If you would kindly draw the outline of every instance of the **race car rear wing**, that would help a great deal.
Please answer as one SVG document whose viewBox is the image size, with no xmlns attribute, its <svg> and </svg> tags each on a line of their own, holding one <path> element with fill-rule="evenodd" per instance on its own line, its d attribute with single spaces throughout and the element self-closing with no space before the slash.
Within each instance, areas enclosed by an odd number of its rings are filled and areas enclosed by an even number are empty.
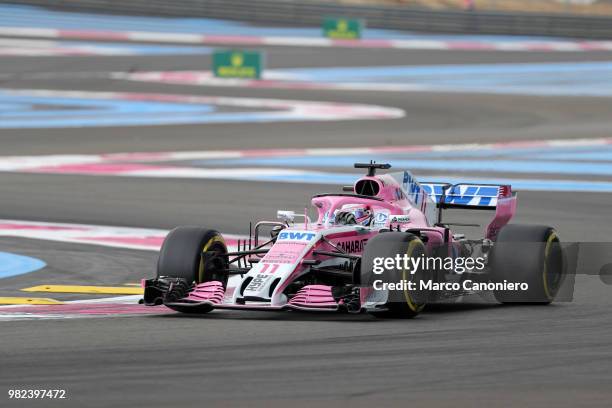
<svg viewBox="0 0 612 408">
<path fill-rule="evenodd" d="M 407 197 L 415 206 L 423 211 L 430 225 L 442 225 L 442 213 L 444 209 L 457 208 L 468 209 L 495 210 L 495 216 L 486 228 L 485 237 L 494 240 L 500 228 L 507 224 L 514 214 L 516 209 L 516 193 L 513 193 L 510 185 L 479 184 L 463 183 L 454 184 L 437 182 L 418 182 L 410 172 L 405 171 L 391 174 L 402 186 Z"/>
<path fill-rule="evenodd" d="M 492 240 L 496 239 L 497 234 L 502 227 L 507 224 L 514 214 L 516 210 L 516 193 L 512 192 L 511 185 L 476 184 L 466 183 L 451 184 L 447 183 L 425 182 L 420 183 L 421 187 L 431 198 L 436 203 L 438 210 L 438 217 L 437 224 L 442 224 L 442 209 L 457 208 L 468 209 L 491 210 L 495 210 L 495 216 L 487 226 L 485 232 L 485 237 Z"/>
<path fill-rule="evenodd" d="M 453 184 L 436 182 L 420 182 L 421 186 L 437 205 L 438 208 L 457 208 L 472 209 L 493 210 L 497 207 L 498 199 L 512 196 L 511 185 L 476 184 L 466 183 Z"/>
</svg>

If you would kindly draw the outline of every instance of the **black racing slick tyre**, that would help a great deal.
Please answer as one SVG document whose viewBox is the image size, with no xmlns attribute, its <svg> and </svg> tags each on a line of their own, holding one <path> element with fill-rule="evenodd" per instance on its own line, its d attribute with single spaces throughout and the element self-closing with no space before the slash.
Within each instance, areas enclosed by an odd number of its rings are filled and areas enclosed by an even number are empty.
<svg viewBox="0 0 612 408">
<path fill-rule="evenodd" d="M 157 263 L 157 277 L 166 277 L 181 278 L 191 282 L 199 283 L 214 280 L 223 280 L 224 276 L 220 271 L 227 268 L 227 258 L 219 257 L 204 257 L 202 253 L 215 254 L 227 253 L 227 248 L 223 238 L 219 232 L 199 227 L 181 226 L 170 231 L 163 243 Z"/>
<path fill-rule="evenodd" d="M 557 294 L 565 276 L 565 260 L 559 237 L 553 228 L 546 226 L 516 225 L 506 225 L 499 232 L 489 259 L 489 264 L 494 283 L 512 282 L 518 284 L 525 283 L 528 287 L 516 290 L 495 290 L 493 293 L 497 301 L 504 303 L 517 303 L 548 304 L 552 302 Z"/>
<path fill-rule="evenodd" d="M 372 286 L 375 280 L 380 280 L 386 283 L 415 282 L 416 288 L 412 290 L 405 288 L 387 291 L 386 303 L 381 307 L 381 311 L 371 311 L 372 315 L 383 318 L 412 318 L 419 314 L 425 306 L 429 294 L 425 291 L 419 289 L 419 280 L 428 278 L 424 276 L 424 270 L 416 270 L 413 275 L 410 270 L 393 268 L 386 270 L 381 274 L 374 274 L 374 266 L 375 258 L 396 258 L 396 255 L 418 258 L 426 255 L 426 249 L 420 238 L 414 234 L 401 232 L 384 232 L 369 240 L 364 249 L 361 265 L 362 270 L 361 277 L 362 284 Z"/>
</svg>

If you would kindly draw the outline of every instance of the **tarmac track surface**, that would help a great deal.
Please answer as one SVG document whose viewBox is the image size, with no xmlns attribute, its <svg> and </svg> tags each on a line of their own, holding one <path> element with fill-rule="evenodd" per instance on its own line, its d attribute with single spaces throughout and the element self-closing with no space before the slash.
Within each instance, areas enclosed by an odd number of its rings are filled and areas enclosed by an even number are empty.
<svg viewBox="0 0 612 408">
<path fill-rule="evenodd" d="M 608 406 L 612 396 L 612 326 L 610 289 L 595 276 L 577 276 L 574 302 L 546 306 L 436 305 L 412 321 L 377 320 L 370 317 L 218 312 L 202 316 L 161 315 L 83 319 L 1 321 L 1 383 L 3 392 L 10 388 L 67 388 L 68 401 L 10 401 L 11 406 L 78 406 L 302 406 L 348 404 L 355 406 L 478 406 Z M 67 78 L 66 72 L 110 72 L 137 65 L 138 69 L 200 69 L 207 64 L 206 57 L 91 58 L 2 58 L 0 68 L 5 88 L 105 90 L 286 98 L 366 103 L 403 108 L 407 117 L 395 120 L 316 123 L 195 125 L 125 128 L 0 130 L 2 156 L 15 155 L 221 149 L 362 146 L 477 142 L 611 136 L 611 99 L 420 93 L 377 94 L 365 92 L 285 91 L 194 87 L 123 82 L 89 76 Z M 174 180 L 0 173 L 0 218 L 167 228 L 181 224 L 207 224 L 224 232 L 244 233 L 250 220 L 273 217 L 276 207 L 302 208 L 311 193 L 335 190 L 329 186 L 213 180 Z M 0 238 L 3 250 L 43 257 L 49 265 L 48 269 L 3 281 L 2 294 L 13 293 L 19 288 L 55 281 L 97 284 L 130 282 L 153 273 L 154 253 Z M 605 194 L 521 192 L 517 222 L 553 224 L 566 240 L 609 240 L 611 197 Z M 391 64 L 429 64 L 502 61 L 612 59 L 612 54 L 469 53 L 408 51 L 393 53 Z M 280 66 L 379 64 L 380 58 L 363 50 L 299 49 L 300 59 L 289 49 L 275 48 L 274 63 Z M 41 80 L 27 76 L 35 72 L 46 73 Z"/>
</svg>

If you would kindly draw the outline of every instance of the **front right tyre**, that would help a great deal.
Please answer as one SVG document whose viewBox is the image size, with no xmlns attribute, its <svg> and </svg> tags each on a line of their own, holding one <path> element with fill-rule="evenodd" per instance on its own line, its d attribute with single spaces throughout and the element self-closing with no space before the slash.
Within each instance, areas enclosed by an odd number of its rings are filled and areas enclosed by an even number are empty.
<svg viewBox="0 0 612 408">
<path fill-rule="evenodd" d="M 372 315 L 383 318 L 412 318 L 418 315 L 424 308 L 429 295 L 427 291 L 419 289 L 421 280 L 426 279 L 425 272 L 422 268 L 412 271 L 405 269 L 398 269 L 386 270 L 380 275 L 373 273 L 374 258 L 394 258 L 398 255 L 405 255 L 409 258 L 419 258 L 426 255 L 426 248 L 423 242 L 417 235 L 404 232 L 384 232 L 370 239 L 365 246 L 361 261 L 361 282 L 369 286 L 373 285 L 374 280 L 379 279 L 386 283 L 414 282 L 416 286 L 414 290 L 407 289 L 399 290 L 387 290 L 387 301 L 383 306 L 381 311 L 372 311 Z"/>
</svg>

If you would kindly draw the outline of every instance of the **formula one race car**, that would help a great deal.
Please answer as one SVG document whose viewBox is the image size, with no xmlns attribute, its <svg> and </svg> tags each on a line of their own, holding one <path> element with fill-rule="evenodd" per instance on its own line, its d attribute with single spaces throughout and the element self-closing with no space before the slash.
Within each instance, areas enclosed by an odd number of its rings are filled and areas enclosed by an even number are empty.
<svg viewBox="0 0 612 408">
<path fill-rule="evenodd" d="M 200 227 L 177 227 L 170 232 L 163 243 L 157 266 L 157 278 L 143 280 L 145 305 L 163 305 L 184 313 L 205 313 L 215 309 L 282 310 L 370 313 L 377 316 L 414 317 L 429 303 L 485 291 L 493 294 L 497 301 L 547 304 L 554 300 L 565 274 L 563 251 L 555 229 L 545 226 L 507 225 L 516 210 L 516 195 L 509 185 L 456 184 L 425 182 L 419 184 L 409 171 L 376 175 L 378 169 L 390 169 L 390 165 L 371 162 L 354 166 L 367 169 L 367 175 L 357 180 L 353 186 L 345 186 L 342 193 L 315 195 L 311 201 L 318 214 L 316 221 L 311 221 L 307 213 L 299 215 L 291 211 L 277 211 L 279 221 L 261 221 L 254 226 L 247 239 L 238 241 L 236 250 L 229 251 L 221 234 L 216 231 Z M 449 208 L 493 210 L 495 215 L 485 230 L 484 238 L 471 239 L 450 230 L 451 225 L 442 221 L 443 211 Z"/>
</svg>

